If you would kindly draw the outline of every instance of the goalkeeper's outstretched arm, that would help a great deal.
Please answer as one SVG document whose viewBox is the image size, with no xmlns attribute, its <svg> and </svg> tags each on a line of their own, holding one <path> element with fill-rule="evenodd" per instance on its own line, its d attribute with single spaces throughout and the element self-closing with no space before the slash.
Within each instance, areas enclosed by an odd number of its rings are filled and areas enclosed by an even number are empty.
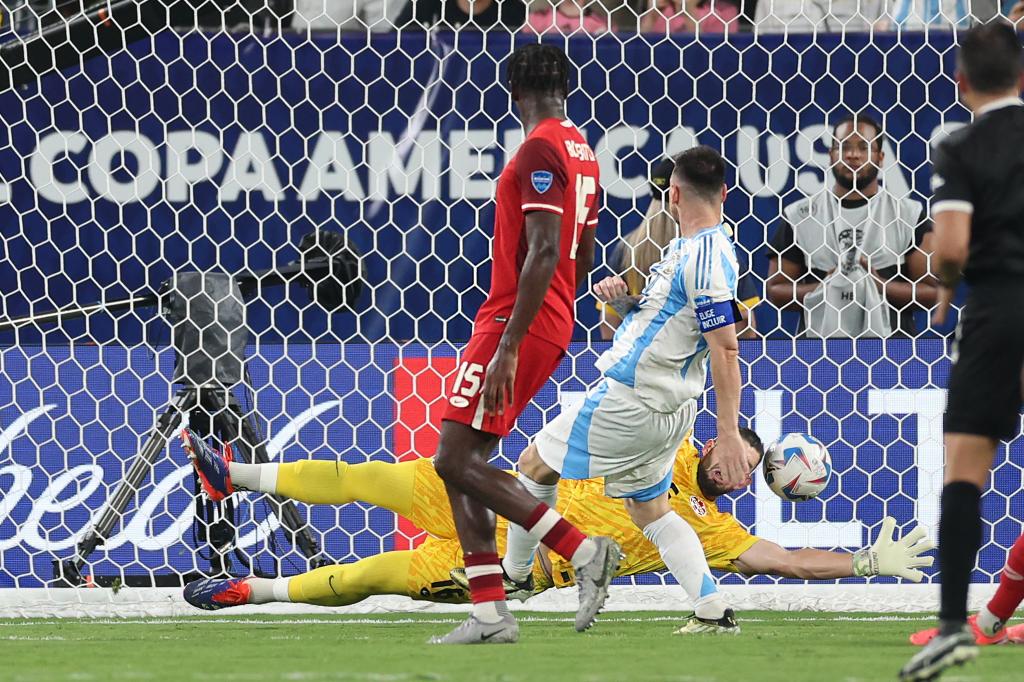
<svg viewBox="0 0 1024 682">
<path fill-rule="evenodd" d="M 921 555 L 935 548 L 934 544 L 926 538 L 924 530 L 917 526 L 901 538 L 894 537 L 896 521 L 891 517 L 886 517 L 875 541 L 871 546 L 854 553 L 825 551 L 812 548 L 789 550 L 769 541 L 760 540 L 735 560 L 734 564 L 741 573 L 748 575 L 768 574 L 807 580 L 822 580 L 856 576 L 865 577 L 880 575 L 901 577 L 914 582 L 920 582 L 924 576 L 919 569 L 932 565 L 935 558 Z"/>
</svg>

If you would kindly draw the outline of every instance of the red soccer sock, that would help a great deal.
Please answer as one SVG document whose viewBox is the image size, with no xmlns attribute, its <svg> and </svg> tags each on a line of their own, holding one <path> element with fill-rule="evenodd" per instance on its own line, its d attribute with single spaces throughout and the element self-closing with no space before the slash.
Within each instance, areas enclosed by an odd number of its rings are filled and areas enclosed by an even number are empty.
<svg viewBox="0 0 1024 682">
<path fill-rule="evenodd" d="M 542 501 L 531 513 L 523 527 L 532 536 L 564 558 L 571 561 L 588 537 L 580 531 Z"/>
<path fill-rule="evenodd" d="M 1006 565 L 1000 577 L 1000 584 L 996 593 L 987 605 L 988 610 L 1002 621 L 1007 621 L 1013 614 L 1024 598 L 1024 535 L 1021 535 L 1015 542 L 1008 555 Z"/>
<path fill-rule="evenodd" d="M 505 602 L 505 595 L 500 562 L 497 553 L 470 553 L 464 555 L 466 573 L 469 583 L 472 602 L 474 605 L 489 602 Z"/>
</svg>

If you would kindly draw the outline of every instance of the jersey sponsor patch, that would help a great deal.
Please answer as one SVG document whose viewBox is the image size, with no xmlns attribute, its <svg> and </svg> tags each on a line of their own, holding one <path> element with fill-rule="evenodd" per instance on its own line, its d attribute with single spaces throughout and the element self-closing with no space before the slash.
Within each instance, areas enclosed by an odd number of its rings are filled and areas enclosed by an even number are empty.
<svg viewBox="0 0 1024 682">
<path fill-rule="evenodd" d="M 733 301 L 725 301 L 714 303 L 698 299 L 696 307 L 696 314 L 701 332 L 707 332 L 736 322 L 737 318 Z"/>
<path fill-rule="evenodd" d="M 690 503 L 695 514 L 700 517 L 706 516 L 707 512 L 707 508 L 705 502 L 695 495 L 690 495 Z"/>
<path fill-rule="evenodd" d="M 543 194 L 550 188 L 553 182 L 553 173 L 550 171 L 537 170 L 539 171 L 533 171 L 531 175 L 531 183 L 534 189 L 539 193 Z"/>
</svg>

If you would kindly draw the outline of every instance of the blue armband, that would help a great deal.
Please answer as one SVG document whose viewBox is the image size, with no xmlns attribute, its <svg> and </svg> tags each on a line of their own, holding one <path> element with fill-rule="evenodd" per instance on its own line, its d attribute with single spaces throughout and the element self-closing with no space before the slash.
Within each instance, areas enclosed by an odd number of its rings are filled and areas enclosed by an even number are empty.
<svg viewBox="0 0 1024 682">
<path fill-rule="evenodd" d="M 734 303 L 731 301 L 724 301 L 715 303 L 709 302 L 700 302 L 696 307 L 696 314 L 701 332 L 707 332 L 730 324 L 734 324 L 737 320 Z"/>
</svg>

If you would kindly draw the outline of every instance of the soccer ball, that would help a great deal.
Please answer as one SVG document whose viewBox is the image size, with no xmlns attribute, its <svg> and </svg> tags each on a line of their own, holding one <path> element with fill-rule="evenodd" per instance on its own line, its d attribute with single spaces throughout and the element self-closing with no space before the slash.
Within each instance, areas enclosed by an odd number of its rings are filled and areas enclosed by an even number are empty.
<svg viewBox="0 0 1024 682">
<path fill-rule="evenodd" d="M 763 472 L 766 483 L 777 496 L 790 501 L 805 501 L 815 498 L 827 485 L 832 473 L 832 465 L 828 451 L 822 443 L 811 436 L 801 433 L 788 433 L 768 447 L 763 462 Z"/>
</svg>

